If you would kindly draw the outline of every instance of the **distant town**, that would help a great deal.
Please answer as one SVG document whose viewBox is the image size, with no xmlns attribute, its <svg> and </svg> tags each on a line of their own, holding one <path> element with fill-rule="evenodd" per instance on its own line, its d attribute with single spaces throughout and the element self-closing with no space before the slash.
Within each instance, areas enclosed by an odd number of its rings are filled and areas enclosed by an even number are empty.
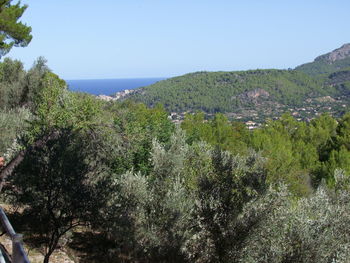
<svg viewBox="0 0 350 263">
<path fill-rule="evenodd" d="M 343 96 L 334 98 L 330 96 L 323 96 L 325 97 L 311 98 L 307 99 L 302 106 L 296 106 L 284 105 L 274 102 L 267 102 L 258 104 L 249 108 L 239 109 L 235 112 L 225 113 L 230 120 L 244 122 L 248 129 L 252 130 L 259 127 L 269 119 L 276 120 L 283 114 L 289 112 L 297 121 L 310 121 L 323 113 L 327 113 L 335 117 L 341 116 L 344 112 L 348 110 L 347 96 Z M 97 96 L 97 98 L 107 101 L 116 101 L 122 99 L 126 96 L 132 94 L 136 90 L 125 90 L 118 92 L 113 96 L 101 95 Z M 195 113 L 190 111 L 186 111 L 184 112 L 170 112 L 168 118 L 174 123 L 180 123 L 185 119 L 186 114 Z M 209 119 L 213 118 L 215 114 L 210 113 L 206 113 L 206 118 Z"/>
</svg>

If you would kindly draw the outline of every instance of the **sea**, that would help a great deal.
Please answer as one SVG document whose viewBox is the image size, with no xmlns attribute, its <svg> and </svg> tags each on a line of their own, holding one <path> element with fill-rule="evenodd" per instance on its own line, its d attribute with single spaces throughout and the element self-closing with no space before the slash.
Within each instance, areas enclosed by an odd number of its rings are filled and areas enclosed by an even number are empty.
<svg viewBox="0 0 350 263">
<path fill-rule="evenodd" d="M 150 85 L 167 78 L 130 78 L 128 79 L 94 79 L 72 80 L 66 80 L 68 87 L 71 91 L 78 91 L 87 93 L 95 95 L 113 95 L 118 92 L 125 90 L 131 90 Z"/>
</svg>

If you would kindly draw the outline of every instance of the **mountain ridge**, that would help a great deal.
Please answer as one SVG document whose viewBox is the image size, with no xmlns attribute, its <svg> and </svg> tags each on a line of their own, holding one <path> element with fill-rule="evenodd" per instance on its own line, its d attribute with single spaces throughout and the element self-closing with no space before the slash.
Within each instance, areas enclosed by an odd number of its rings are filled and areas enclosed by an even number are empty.
<svg viewBox="0 0 350 263">
<path fill-rule="evenodd" d="M 295 70 L 301 71 L 307 74 L 315 77 L 328 75 L 337 71 L 345 69 L 350 67 L 350 43 L 347 43 L 336 49 L 332 51 L 325 54 L 319 56 L 315 58 L 313 62 L 303 64 L 296 67 Z"/>
<path fill-rule="evenodd" d="M 344 59 L 350 57 L 350 43 L 347 43 L 336 49 L 330 52 L 320 56 L 316 57 L 314 61 L 325 61 L 331 64 L 336 61 Z"/>
</svg>

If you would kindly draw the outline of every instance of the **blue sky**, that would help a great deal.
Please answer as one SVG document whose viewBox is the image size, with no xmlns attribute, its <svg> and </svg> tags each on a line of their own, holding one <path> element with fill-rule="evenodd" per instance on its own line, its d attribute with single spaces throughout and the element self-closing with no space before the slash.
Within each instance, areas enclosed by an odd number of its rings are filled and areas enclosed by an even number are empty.
<svg viewBox="0 0 350 263">
<path fill-rule="evenodd" d="M 38 56 L 43 56 L 48 60 L 48 64 L 51 69 L 65 79 L 125 78 L 144 77 L 169 77 L 196 71 L 241 70 L 261 68 L 289 68 L 312 60 L 317 56 L 350 42 L 350 0 L 344 0 L 178 0 L 62 0 L 58 1 L 38 0 L 21 1 L 29 6 L 21 20 L 33 28 L 33 40 L 27 48 L 14 48 L 7 57 L 21 59 L 28 68 Z"/>
</svg>

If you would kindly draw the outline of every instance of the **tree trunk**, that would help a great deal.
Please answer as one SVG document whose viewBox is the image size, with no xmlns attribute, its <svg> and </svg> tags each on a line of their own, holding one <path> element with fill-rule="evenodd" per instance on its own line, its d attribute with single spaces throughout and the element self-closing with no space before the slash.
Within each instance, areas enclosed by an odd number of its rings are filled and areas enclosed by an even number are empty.
<svg viewBox="0 0 350 263">
<path fill-rule="evenodd" d="M 58 244 L 58 242 L 60 238 L 62 235 L 59 234 L 58 231 L 54 231 L 51 236 L 48 246 L 48 249 L 46 254 L 45 255 L 43 263 L 49 263 L 49 259 L 52 254 L 55 250 Z"/>
<path fill-rule="evenodd" d="M 50 256 L 51 256 L 54 250 L 49 250 L 47 254 L 45 255 L 43 263 L 49 263 Z"/>
</svg>

